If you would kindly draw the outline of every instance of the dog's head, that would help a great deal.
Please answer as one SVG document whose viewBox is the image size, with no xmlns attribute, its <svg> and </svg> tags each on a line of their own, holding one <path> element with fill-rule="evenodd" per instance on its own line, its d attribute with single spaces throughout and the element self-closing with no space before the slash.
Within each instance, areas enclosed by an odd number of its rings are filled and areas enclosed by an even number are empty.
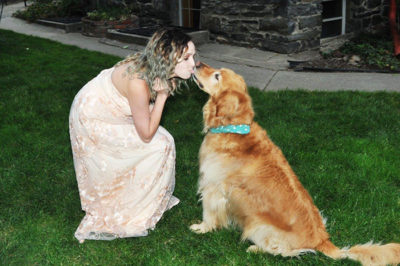
<svg viewBox="0 0 400 266">
<path fill-rule="evenodd" d="M 215 69 L 203 63 L 199 63 L 197 67 L 194 75 L 194 79 L 200 88 L 202 90 L 211 96 L 213 96 L 224 91 L 229 90 L 235 90 L 243 92 L 247 92 L 247 88 L 244 79 L 233 71 L 229 69 L 223 68 L 219 69 Z"/>
<path fill-rule="evenodd" d="M 205 129 L 206 130 L 211 127 L 217 127 L 223 125 L 251 124 L 252 120 L 254 116 L 254 112 L 252 108 L 251 99 L 247 92 L 247 87 L 244 79 L 233 71 L 225 68 L 219 69 L 215 69 L 201 62 L 196 68 L 194 76 L 194 80 L 203 91 L 210 95 L 210 99 L 203 108 Z"/>
</svg>

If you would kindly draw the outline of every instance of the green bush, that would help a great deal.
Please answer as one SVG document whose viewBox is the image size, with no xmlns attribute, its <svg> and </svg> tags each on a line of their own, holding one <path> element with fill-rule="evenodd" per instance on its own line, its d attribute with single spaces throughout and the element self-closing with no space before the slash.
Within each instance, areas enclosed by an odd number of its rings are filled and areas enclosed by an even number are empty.
<svg viewBox="0 0 400 266">
<path fill-rule="evenodd" d="M 44 18 L 57 17 L 57 5 L 53 2 L 45 3 L 41 3 L 41 1 L 37 1 L 32 4 L 28 6 L 25 10 L 19 10 L 13 14 L 13 16 L 32 22 L 38 19 Z"/>
<path fill-rule="evenodd" d="M 339 49 L 342 53 L 347 54 L 356 54 L 360 56 L 365 63 L 371 66 L 375 66 L 381 69 L 400 70 L 400 60 L 394 56 L 393 40 L 388 36 L 380 36 L 370 35 L 364 34 L 346 43 Z"/>
<path fill-rule="evenodd" d="M 63 17 L 85 16 L 87 11 L 89 8 L 87 1 L 79 0 L 62 0 L 58 1 L 48 0 L 36 0 L 24 10 L 19 10 L 13 14 L 16 17 L 32 22 L 38 19 L 48 18 Z"/>
<path fill-rule="evenodd" d="M 62 12 L 64 16 L 70 16 L 70 17 L 74 16 L 78 16 L 82 17 L 86 15 L 87 11 L 90 10 L 90 6 L 87 1 L 83 0 L 63 0 L 58 2 L 58 8 L 61 14 Z"/>
<path fill-rule="evenodd" d="M 132 11 L 128 8 L 113 7 L 115 8 L 104 8 L 98 9 L 88 12 L 87 13 L 87 17 L 92 20 L 98 21 L 103 20 L 121 20 L 125 19 L 129 17 Z"/>
</svg>

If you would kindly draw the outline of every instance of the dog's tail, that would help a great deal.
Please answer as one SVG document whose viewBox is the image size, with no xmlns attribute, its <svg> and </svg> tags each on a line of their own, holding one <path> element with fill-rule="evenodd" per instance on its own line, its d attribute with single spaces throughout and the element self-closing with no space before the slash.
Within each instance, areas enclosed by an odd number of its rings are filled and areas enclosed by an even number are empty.
<svg viewBox="0 0 400 266">
<path fill-rule="evenodd" d="M 363 245 L 357 245 L 350 248 L 346 248 L 340 249 L 333 244 L 330 240 L 327 240 L 315 248 L 320 251 L 326 255 L 334 259 L 338 259 L 347 258 L 358 261 L 362 263 L 362 265 L 396 265 L 400 263 L 400 244 L 395 243 L 391 243 L 384 245 L 368 243 Z"/>
</svg>

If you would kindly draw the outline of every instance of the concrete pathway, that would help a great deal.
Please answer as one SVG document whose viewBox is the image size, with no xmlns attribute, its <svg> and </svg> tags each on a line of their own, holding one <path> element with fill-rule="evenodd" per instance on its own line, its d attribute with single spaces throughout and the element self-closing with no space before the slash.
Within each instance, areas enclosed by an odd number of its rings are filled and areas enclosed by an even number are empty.
<svg viewBox="0 0 400 266">
<path fill-rule="evenodd" d="M 296 56 L 302 56 L 302 54 L 292 55 L 288 55 L 254 49 L 219 44 L 210 42 L 210 43 L 199 45 L 197 49 L 200 56 L 200 60 L 214 67 L 218 68 L 222 67 L 229 68 L 242 75 L 245 79 L 248 85 L 268 91 L 272 90 L 293 89 L 300 89 L 330 91 L 345 90 L 382 91 L 393 91 L 400 92 L 400 74 L 370 73 L 343 73 L 337 72 L 333 73 L 317 72 L 296 72 L 288 69 L 288 65 L 287 60 Z M 67 33 L 63 30 L 41 25 L 34 23 L 29 23 L 11 16 L 17 10 L 24 8 L 23 2 L 5 5 L 0 23 L 0 29 L 5 29 L 24 34 L 45 38 L 86 49 L 124 57 L 134 52 L 142 50 L 144 46 L 128 43 L 123 43 L 118 41 L 102 38 L 87 37 L 79 33 Z M 306 52 L 304 56 L 313 56 L 311 52 Z"/>
</svg>

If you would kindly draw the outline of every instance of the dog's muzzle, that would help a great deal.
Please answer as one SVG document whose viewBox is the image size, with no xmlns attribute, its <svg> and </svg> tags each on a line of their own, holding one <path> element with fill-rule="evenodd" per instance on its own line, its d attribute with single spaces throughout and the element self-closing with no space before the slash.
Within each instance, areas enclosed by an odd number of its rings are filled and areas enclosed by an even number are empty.
<svg viewBox="0 0 400 266">
<path fill-rule="evenodd" d="M 203 84 L 199 81 L 195 74 L 191 75 L 193 76 L 193 79 L 200 88 L 204 88 Z"/>
</svg>

